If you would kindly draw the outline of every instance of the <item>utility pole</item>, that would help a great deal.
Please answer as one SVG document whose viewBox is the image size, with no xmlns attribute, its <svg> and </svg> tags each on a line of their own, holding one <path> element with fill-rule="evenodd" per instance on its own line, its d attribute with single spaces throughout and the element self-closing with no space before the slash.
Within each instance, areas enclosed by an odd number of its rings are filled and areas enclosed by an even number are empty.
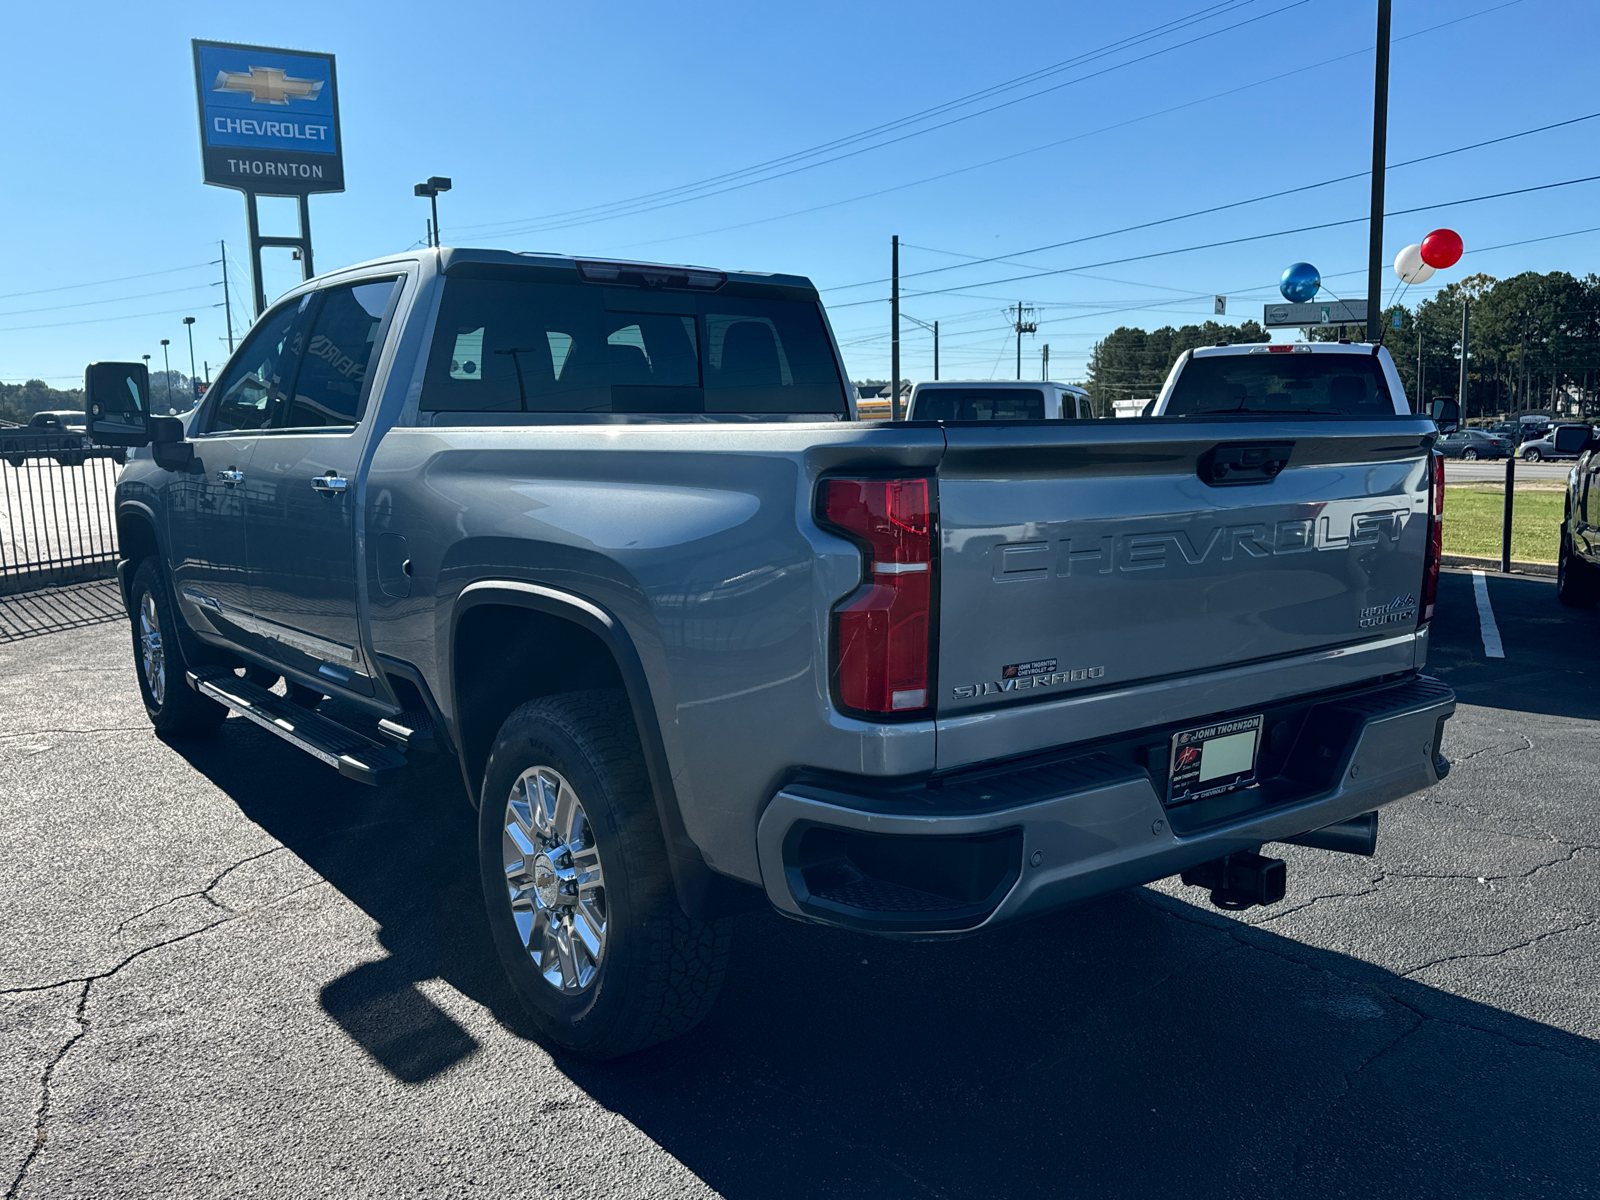
<svg viewBox="0 0 1600 1200">
<path fill-rule="evenodd" d="M 898 235 L 893 235 L 891 241 L 891 420 L 901 421 L 900 380 L 899 291 L 899 273 L 898 258 L 899 242 Z"/>
<path fill-rule="evenodd" d="M 1428 411 L 1425 404 L 1423 383 L 1424 379 L 1424 369 L 1422 327 L 1420 320 L 1417 320 L 1417 368 L 1416 379 L 1417 401 L 1417 412 L 1424 413 Z M 1418 311 L 1420 317 L 1420 305 Z"/>
<path fill-rule="evenodd" d="M 1021 336 L 1025 333 L 1033 334 L 1037 332 L 1037 322 L 1029 320 L 1024 320 L 1024 315 L 1032 316 L 1034 310 L 1032 306 L 1025 306 L 1019 301 L 1012 310 L 1007 310 L 1009 315 L 1013 310 L 1015 314 L 1014 327 L 1017 335 L 1016 350 L 1016 378 L 1019 382 L 1022 378 L 1021 355 Z"/>
<path fill-rule="evenodd" d="M 1042 348 L 1042 368 L 1041 381 L 1049 381 L 1049 365 L 1050 349 L 1049 344 L 1044 344 Z"/>
<path fill-rule="evenodd" d="M 1383 220 L 1390 44 L 1391 0 L 1378 0 L 1374 94 L 1368 275 L 1366 332 L 1368 342 L 1377 344 L 1381 336 L 1381 288 L 1383 261 Z"/>
<path fill-rule="evenodd" d="M 1469 322 L 1470 318 L 1470 298 L 1464 297 L 1461 334 L 1461 358 L 1457 399 L 1460 407 L 1462 421 L 1467 418 L 1466 396 L 1467 386 Z"/>
<path fill-rule="evenodd" d="M 197 404 L 199 397 L 197 372 L 196 374 L 193 341 L 193 326 L 196 319 L 192 316 L 187 316 L 182 319 L 188 334 L 189 349 L 191 360 L 191 382 L 192 398 Z"/>
<path fill-rule="evenodd" d="M 218 241 L 221 249 L 222 280 L 224 288 L 224 298 L 225 318 L 229 353 L 231 358 L 234 348 L 233 329 L 231 317 L 231 303 L 227 270 L 227 257 L 225 241 Z"/>
<path fill-rule="evenodd" d="M 933 378 L 937 381 L 939 377 L 939 338 L 938 321 L 928 323 L 908 314 L 902 313 L 901 316 L 923 329 L 930 330 L 933 336 Z"/>
</svg>

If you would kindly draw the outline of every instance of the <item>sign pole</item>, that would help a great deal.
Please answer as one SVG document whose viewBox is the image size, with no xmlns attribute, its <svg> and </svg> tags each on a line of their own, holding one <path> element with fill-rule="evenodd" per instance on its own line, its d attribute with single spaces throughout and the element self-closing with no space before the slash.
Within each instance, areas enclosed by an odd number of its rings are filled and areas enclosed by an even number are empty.
<svg viewBox="0 0 1600 1200">
<path fill-rule="evenodd" d="M 254 306 L 254 314 L 257 319 L 262 315 L 266 307 L 261 255 L 262 244 L 260 235 L 256 193 L 252 191 L 245 191 Z"/>
<path fill-rule="evenodd" d="M 1369 223 L 1369 259 L 1366 325 L 1367 342 L 1377 344 L 1381 336 L 1380 313 L 1383 258 L 1383 221 L 1390 44 L 1391 0 L 1378 0 L 1373 122 L 1371 189 L 1371 207 Z"/>
</svg>

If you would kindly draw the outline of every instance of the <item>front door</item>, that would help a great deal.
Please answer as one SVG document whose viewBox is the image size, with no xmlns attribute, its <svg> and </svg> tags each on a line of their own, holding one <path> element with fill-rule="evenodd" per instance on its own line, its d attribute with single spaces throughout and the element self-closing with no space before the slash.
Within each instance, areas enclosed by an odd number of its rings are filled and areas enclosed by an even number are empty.
<svg viewBox="0 0 1600 1200">
<path fill-rule="evenodd" d="M 169 536 L 173 580 L 178 602 L 190 626 L 247 645 L 251 598 L 247 572 L 246 517 L 252 485 L 251 466 L 261 431 L 271 423 L 292 376 L 298 353 L 297 334 L 303 307 L 298 299 L 273 310 L 258 323 L 211 392 L 189 431 L 195 454 L 188 468 L 167 476 Z"/>
<path fill-rule="evenodd" d="M 277 662 L 362 693 L 372 694 L 371 670 L 360 648 L 356 540 L 360 498 L 356 495 L 362 449 L 360 426 L 369 388 L 367 375 L 378 359 L 379 339 L 399 281 L 392 278 L 327 288 L 317 294 L 300 369 L 279 421 L 257 441 L 250 474 L 250 566 L 253 611 L 259 632 L 271 640 Z"/>
</svg>

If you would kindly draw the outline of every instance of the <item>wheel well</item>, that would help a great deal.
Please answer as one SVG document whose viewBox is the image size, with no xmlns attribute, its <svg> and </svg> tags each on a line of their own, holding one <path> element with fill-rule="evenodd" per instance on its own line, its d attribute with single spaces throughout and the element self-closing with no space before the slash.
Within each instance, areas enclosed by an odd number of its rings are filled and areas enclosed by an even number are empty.
<svg viewBox="0 0 1600 1200">
<path fill-rule="evenodd" d="M 474 799 L 495 737 L 509 713 L 525 702 L 563 692 L 623 686 L 623 677 L 611 651 L 598 636 L 572 621 L 515 605 L 478 605 L 463 615 L 456 629 L 452 660 L 456 723 L 463 763 Z"/>
<path fill-rule="evenodd" d="M 125 512 L 118 515 L 118 554 L 129 564 L 124 575 L 128 585 L 142 560 L 159 554 L 159 547 L 154 528 L 146 518 L 140 515 Z M 125 606 L 129 598 L 125 594 L 124 598 Z"/>
</svg>

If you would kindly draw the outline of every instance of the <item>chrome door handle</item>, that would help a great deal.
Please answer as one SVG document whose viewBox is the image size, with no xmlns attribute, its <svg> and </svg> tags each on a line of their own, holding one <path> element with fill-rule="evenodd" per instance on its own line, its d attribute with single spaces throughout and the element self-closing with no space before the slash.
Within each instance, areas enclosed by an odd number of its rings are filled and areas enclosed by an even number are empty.
<svg viewBox="0 0 1600 1200">
<path fill-rule="evenodd" d="M 330 493 L 342 493 L 348 488 L 348 480 L 342 477 L 331 475 L 325 476 L 314 476 L 311 480 L 311 486 L 317 491 Z"/>
<path fill-rule="evenodd" d="M 227 484 L 234 485 L 241 483 L 244 478 L 244 474 L 241 470 L 233 469 L 218 470 L 217 475 L 218 479 Z"/>
</svg>

